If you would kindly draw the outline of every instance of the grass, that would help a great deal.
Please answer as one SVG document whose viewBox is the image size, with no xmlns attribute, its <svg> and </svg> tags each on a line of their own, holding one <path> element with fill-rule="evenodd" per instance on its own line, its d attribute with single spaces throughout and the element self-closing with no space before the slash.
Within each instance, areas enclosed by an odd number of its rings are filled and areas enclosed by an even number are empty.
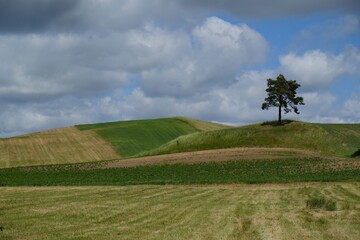
<svg viewBox="0 0 360 240">
<path fill-rule="evenodd" d="M 307 200 L 306 203 L 306 207 L 312 209 L 324 209 L 330 211 L 335 211 L 336 209 L 336 203 L 335 201 L 330 199 L 326 199 L 326 198 L 322 196 L 320 197 L 313 197 Z"/>
<path fill-rule="evenodd" d="M 197 132 L 224 128 L 227 126 L 182 117 L 172 118 L 105 123 L 82 125 L 71 127 L 56 129 L 10 138 L 0 139 L 0 168 L 6 168 L 20 166 L 73 163 L 80 162 L 88 162 L 114 159 L 118 159 L 122 157 L 128 157 L 160 146 L 169 141 L 182 135 Z"/>
<path fill-rule="evenodd" d="M 217 123 L 207 122 L 195 119 L 183 117 L 176 117 L 176 119 L 178 119 L 192 126 L 198 130 L 203 132 L 206 131 L 211 131 L 223 129 L 228 129 L 233 127 Z"/>
<path fill-rule="evenodd" d="M 105 141 L 95 133 L 90 131 L 80 131 L 76 128 L 72 127 L 57 129 L 10 138 L 0 140 L 0 168 L 6 168 L 20 166 L 40 165 L 47 164 L 58 164 L 96 161 L 119 158 L 119 157 L 110 144 Z"/>
<path fill-rule="evenodd" d="M 0 235 L 0 239 L 55 239 L 160 239 L 294 239 L 357 239 L 360 234 L 360 207 L 360 183 L 303 183 L 280 185 L 244 185 L 160 186 L 95 187 L 0 187 L 0 225 L 4 228 Z M 337 211 L 326 211 L 306 208 L 305 203 L 306 199 L 319 194 L 336 199 L 338 206 Z"/>
<path fill-rule="evenodd" d="M 142 155 L 155 155 L 179 152 L 196 151 L 210 149 L 230 148 L 237 147 L 281 147 L 305 149 L 320 152 L 326 155 L 349 156 L 355 152 L 360 147 L 360 124 L 336 124 L 315 124 L 300 122 L 290 122 L 282 126 L 274 126 L 271 124 L 255 124 L 242 127 L 205 132 L 194 133 L 189 135 L 182 136 L 156 149 L 147 152 Z"/>
<path fill-rule="evenodd" d="M 180 136 L 199 131 L 199 130 L 183 120 L 176 118 L 163 118 L 165 119 L 144 120 L 126 121 L 83 125 L 75 126 L 81 130 L 93 130 L 112 145 L 121 156 L 128 157 L 156 148 Z"/>
<path fill-rule="evenodd" d="M 102 169 L 95 164 L 88 163 L 87 165 L 80 164 L 70 165 L 62 165 L 22 168 L 0 169 L 0 186 L 73 186 L 128 185 L 151 184 L 222 184 L 245 183 L 287 183 L 291 182 L 328 181 L 360 181 L 360 169 L 356 160 L 344 160 L 313 158 L 298 159 L 294 158 L 293 159 L 253 160 L 245 160 L 191 164 L 151 165 L 126 168 L 120 168 Z"/>
</svg>

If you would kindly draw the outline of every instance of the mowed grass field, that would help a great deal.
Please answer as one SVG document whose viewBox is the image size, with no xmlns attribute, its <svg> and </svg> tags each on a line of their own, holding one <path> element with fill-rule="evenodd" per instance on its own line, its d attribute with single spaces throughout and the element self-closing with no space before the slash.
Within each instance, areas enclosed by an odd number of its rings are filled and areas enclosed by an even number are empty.
<svg viewBox="0 0 360 240">
<path fill-rule="evenodd" d="M 360 183 L 299 183 L 295 184 L 233 185 L 150 186 L 98 187 L 0 187 L 0 226 L 4 228 L 0 233 L 0 239 L 117 239 L 205 239 L 337 239 L 357 239 L 360 235 Z M 336 211 L 306 208 L 306 200 L 321 196 L 336 202 Z"/>
<path fill-rule="evenodd" d="M 97 161 L 109 159 L 116 159 L 120 158 L 111 145 L 95 133 L 90 131 L 80 131 L 74 127 L 57 129 L 10 138 L 4 139 L 0 139 L 0 168 L 7 168 L 21 166 L 25 166 L 49 164 L 75 163 Z"/>
</svg>

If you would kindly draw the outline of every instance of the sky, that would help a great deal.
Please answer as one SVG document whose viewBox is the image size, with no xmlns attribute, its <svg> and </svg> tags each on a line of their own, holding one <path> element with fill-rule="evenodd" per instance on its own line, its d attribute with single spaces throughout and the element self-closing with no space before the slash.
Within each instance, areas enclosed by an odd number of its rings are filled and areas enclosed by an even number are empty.
<svg viewBox="0 0 360 240">
<path fill-rule="evenodd" d="M 299 107 L 300 114 L 289 113 L 283 117 L 313 122 L 344 123 L 360 122 L 360 0 L 303 0 L 299 1 L 279 0 L 221 0 L 61 0 L 0 0 L 0 137 L 8 137 L 32 132 L 84 123 L 183 116 L 235 125 L 273 120 L 277 119 L 277 110 L 271 107 L 267 112 L 260 109 L 266 95 L 266 80 L 282 74 L 288 79 L 295 80 L 302 86 L 298 89 L 298 96 L 303 96 L 305 105 Z"/>
</svg>

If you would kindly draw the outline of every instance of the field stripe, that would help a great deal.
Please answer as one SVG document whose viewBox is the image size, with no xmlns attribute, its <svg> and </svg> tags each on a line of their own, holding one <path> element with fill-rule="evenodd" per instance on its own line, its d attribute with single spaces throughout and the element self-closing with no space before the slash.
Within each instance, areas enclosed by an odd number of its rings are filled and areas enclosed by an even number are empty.
<svg viewBox="0 0 360 240">
<path fill-rule="evenodd" d="M 81 131 L 74 127 L 69 127 L 65 128 L 57 129 L 6 139 L 0 140 L 0 168 L 49 164 L 75 163 L 78 162 L 87 162 L 120 158 L 111 145 L 106 142 L 93 131 Z"/>
</svg>

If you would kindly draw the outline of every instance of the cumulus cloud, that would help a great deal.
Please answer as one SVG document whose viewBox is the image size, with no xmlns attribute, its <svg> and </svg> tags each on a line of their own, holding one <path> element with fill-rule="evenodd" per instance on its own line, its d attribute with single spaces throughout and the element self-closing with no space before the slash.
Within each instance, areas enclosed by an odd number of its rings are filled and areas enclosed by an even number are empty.
<svg viewBox="0 0 360 240">
<path fill-rule="evenodd" d="M 36 130 L 48 126 L 59 126 L 59 119 L 66 118 L 65 123 L 96 121 L 106 121 L 119 119 L 163 116 L 167 115 L 216 116 L 215 112 L 209 111 L 221 97 L 213 91 L 225 88 L 237 81 L 235 77 L 243 67 L 261 63 L 265 57 L 267 46 L 265 39 L 257 32 L 246 25 L 235 25 L 216 17 L 211 17 L 191 30 L 181 29 L 170 30 L 166 28 L 162 28 L 153 23 L 147 23 L 138 28 L 121 31 L 114 31 L 104 34 L 95 32 L 83 33 L 52 33 L 10 34 L 0 35 L 0 46 L 1 58 L 6 59 L 0 67 L 0 102 L 4 105 L 3 114 L 10 112 L 9 117 L 0 123 L 4 132 L 14 131 L 15 122 L 20 131 Z M 27 124 L 23 121 L 10 121 L 15 116 L 32 121 L 32 124 Z M 131 82 L 134 78 L 139 82 L 135 84 Z M 20 106 L 14 114 L 15 106 Z M 59 113 L 54 113 L 51 109 L 56 109 Z M 71 102 L 76 108 L 72 107 Z"/>
<path fill-rule="evenodd" d="M 0 96 L 2 100 L 19 101 L 25 101 L 40 100 L 45 101 L 49 98 L 57 97 L 67 94 L 91 94 L 104 91 L 115 86 L 120 86 L 126 84 L 126 72 L 118 64 L 127 60 L 121 58 L 121 52 L 123 51 L 116 48 L 116 35 L 113 39 L 93 38 L 88 38 L 85 36 L 61 34 L 57 35 L 29 34 L 24 36 L 12 35 L 8 35 L 0 36 L 1 45 L 0 46 L 1 58 L 6 59 L 0 67 Z"/>
<path fill-rule="evenodd" d="M 359 94 L 355 94 L 348 99 L 346 101 L 344 104 L 343 114 L 348 120 L 349 118 L 349 122 L 358 122 L 360 118 L 360 96 Z"/>
<path fill-rule="evenodd" d="M 215 17 L 210 17 L 202 25 L 195 27 L 190 37 L 186 37 L 173 36 L 179 39 L 187 40 L 189 44 L 182 44 L 177 56 L 171 59 L 171 65 L 167 67 L 161 66 L 143 72 L 141 86 L 145 93 L 151 96 L 173 96 L 182 97 L 202 92 L 217 87 L 227 85 L 235 80 L 235 76 L 241 68 L 252 64 L 261 63 L 265 57 L 267 46 L 265 39 L 257 32 L 246 25 L 234 25 L 219 18 Z M 171 40 L 175 46 L 177 41 Z M 164 49 L 165 44 L 161 44 Z"/>
<path fill-rule="evenodd" d="M 302 85 L 304 90 L 307 91 L 311 89 L 329 88 L 334 81 L 338 79 L 339 76 L 346 74 L 352 74 L 359 73 L 358 67 L 360 63 L 360 50 L 354 47 L 349 47 L 341 53 L 337 55 L 329 54 L 323 52 L 319 50 L 312 50 L 305 52 L 302 56 L 292 53 L 280 56 L 280 71 L 284 72 L 289 78 L 298 80 Z"/>
<path fill-rule="evenodd" d="M 348 121 L 360 118 L 349 110 L 358 104 L 358 96 L 344 100 L 344 112 L 332 106 L 339 100 L 327 90 L 343 76 L 358 76 L 360 60 L 359 50 L 355 47 L 350 47 L 337 54 L 320 50 L 307 51 L 303 54 L 289 53 L 280 57 L 280 66 L 273 70 L 261 70 L 269 45 L 262 35 L 249 25 L 226 21 L 218 17 L 210 17 L 215 12 L 231 13 L 237 19 L 251 18 L 255 19 L 294 15 L 305 15 L 336 10 L 349 12 L 359 10 L 359 1 L 292 1 L 278 0 L 270 2 L 254 0 L 250 1 L 221 1 L 115 0 L 89 0 L 60 1 L 50 0 L 6 1 L 0 0 L 0 102 L 0 137 L 81 123 L 183 115 L 208 120 L 238 124 L 273 119 L 273 111 L 261 111 L 260 106 L 265 96 L 266 78 L 275 77 L 281 72 L 287 77 L 299 80 L 305 91 L 305 108 L 303 116 L 307 119 L 327 119 Z M 357 33 L 359 26 L 357 13 L 339 18 L 335 25 L 338 33 L 346 36 Z"/>
</svg>

